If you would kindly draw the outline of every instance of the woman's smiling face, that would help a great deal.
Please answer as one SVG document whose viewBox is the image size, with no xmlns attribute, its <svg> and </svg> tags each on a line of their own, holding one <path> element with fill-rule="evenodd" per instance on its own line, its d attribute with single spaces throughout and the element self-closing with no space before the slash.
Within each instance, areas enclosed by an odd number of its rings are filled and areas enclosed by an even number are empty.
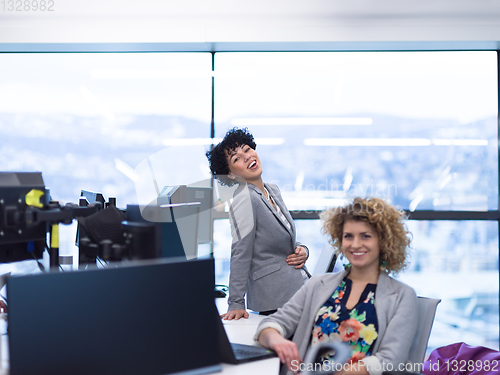
<svg viewBox="0 0 500 375">
<path fill-rule="evenodd" d="M 366 270 L 378 270 L 380 266 L 380 250 L 379 237 L 377 231 L 367 223 L 363 221 L 356 221 L 350 220 L 345 222 L 343 228 L 342 247 L 344 256 L 349 260 L 351 267 Z"/>
<path fill-rule="evenodd" d="M 233 150 L 226 150 L 226 158 L 230 172 L 228 177 L 243 181 L 252 183 L 251 182 L 261 178 L 262 170 L 262 165 L 256 151 L 249 146 L 245 145 L 242 145 Z"/>
</svg>

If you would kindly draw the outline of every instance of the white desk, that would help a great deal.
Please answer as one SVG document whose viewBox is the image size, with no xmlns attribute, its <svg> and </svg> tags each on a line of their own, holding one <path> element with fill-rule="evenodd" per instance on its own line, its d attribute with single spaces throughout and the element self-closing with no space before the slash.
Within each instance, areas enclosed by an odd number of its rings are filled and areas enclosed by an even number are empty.
<svg viewBox="0 0 500 375">
<path fill-rule="evenodd" d="M 256 345 L 253 339 L 259 322 L 265 317 L 251 312 L 248 319 L 240 318 L 242 319 L 229 321 L 223 320 L 225 330 L 230 342 L 249 345 Z M 227 375 L 253 375 L 257 374 L 278 375 L 280 364 L 279 358 L 276 357 L 267 359 L 238 365 L 222 364 L 223 369 L 222 374 Z M 215 302 L 220 313 L 225 313 L 227 310 L 227 299 L 217 298 Z"/>
</svg>

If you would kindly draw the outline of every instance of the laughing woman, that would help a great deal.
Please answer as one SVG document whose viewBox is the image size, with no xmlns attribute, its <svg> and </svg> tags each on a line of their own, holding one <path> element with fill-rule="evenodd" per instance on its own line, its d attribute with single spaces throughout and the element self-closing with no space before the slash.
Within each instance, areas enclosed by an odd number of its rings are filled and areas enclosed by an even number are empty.
<svg viewBox="0 0 500 375">
<path fill-rule="evenodd" d="M 343 369 L 344 374 L 380 375 L 384 370 L 397 369 L 398 365 L 407 362 L 411 345 L 417 329 L 418 313 L 416 294 L 412 288 L 390 277 L 389 273 L 395 273 L 406 267 L 407 249 L 410 243 L 409 234 L 404 223 L 405 215 L 379 198 L 364 199 L 356 198 L 351 204 L 326 211 L 320 216 L 324 220 L 323 231 L 328 234 L 338 254 L 347 258 L 349 264 L 343 272 L 315 276 L 281 309 L 274 315 L 263 320 L 257 330 L 256 339 L 264 346 L 275 350 L 283 364 L 282 374 L 296 372 L 309 346 L 340 339 L 350 345 L 352 355 Z M 326 365 L 331 364 L 331 359 L 327 356 L 322 359 Z"/>
<path fill-rule="evenodd" d="M 228 312 L 222 315 L 226 320 L 248 318 L 247 308 L 265 315 L 273 313 L 291 298 L 295 292 L 301 288 L 308 276 L 304 264 L 308 256 L 308 249 L 296 241 L 294 222 L 286 206 L 276 185 L 264 182 L 262 178 L 263 169 L 261 161 L 256 151 L 256 144 L 252 135 L 245 129 L 234 128 L 227 132 L 223 140 L 211 150 L 207 154 L 212 174 L 223 185 L 231 186 L 238 184 L 229 210 L 232 238 L 228 305 Z"/>
</svg>

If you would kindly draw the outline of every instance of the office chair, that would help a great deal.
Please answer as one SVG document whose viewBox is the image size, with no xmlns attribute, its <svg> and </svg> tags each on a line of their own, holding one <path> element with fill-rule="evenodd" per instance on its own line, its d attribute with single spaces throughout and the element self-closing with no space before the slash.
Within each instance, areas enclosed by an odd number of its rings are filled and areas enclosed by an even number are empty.
<svg viewBox="0 0 500 375">
<path fill-rule="evenodd" d="M 408 363 L 420 364 L 423 363 L 424 358 L 428 343 L 428 342 L 436 312 L 437 306 L 441 301 L 440 299 L 427 298 L 418 296 L 418 304 L 419 318 L 417 331 L 414 340 L 410 349 Z"/>
<path fill-rule="evenodd" d="M 312 275 L 316 275 L 333 272 L 334 267 L 336 262 L 337 256 L 333 247 L 327 242 L 323 247 L 320 254 L 313 272 Z"/>
</svg>

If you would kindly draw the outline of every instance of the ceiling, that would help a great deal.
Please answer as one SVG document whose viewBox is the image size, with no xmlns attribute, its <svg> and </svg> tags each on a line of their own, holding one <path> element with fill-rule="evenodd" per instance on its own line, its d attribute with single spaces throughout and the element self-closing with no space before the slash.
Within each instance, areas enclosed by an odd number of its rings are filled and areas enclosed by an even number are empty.
<svg viewBox="0 0 500 375">
<path fill-rule="evenodd" d="M 500 41 L 500 0 L 259 0 L 143 0 L 139 1 L 121 0 L 53 0 L 53 11 L 0 11 L 0 52 L 19 49 L 56 48 L 58 44 L 88 46 L 82 48 L 113 48 L 109 44 L 121 44 L 140 49 L 170 48 L 172 43 L 178 48 L 212 50 L 261 48 L 267 44 L 272 49 L 303 48 L 308 45 L 310 49 L 399 49 L 402 42 L 403 48 L 418 49 L 428 47 L 436 48 L 497 49 Z"/>
</svg>

